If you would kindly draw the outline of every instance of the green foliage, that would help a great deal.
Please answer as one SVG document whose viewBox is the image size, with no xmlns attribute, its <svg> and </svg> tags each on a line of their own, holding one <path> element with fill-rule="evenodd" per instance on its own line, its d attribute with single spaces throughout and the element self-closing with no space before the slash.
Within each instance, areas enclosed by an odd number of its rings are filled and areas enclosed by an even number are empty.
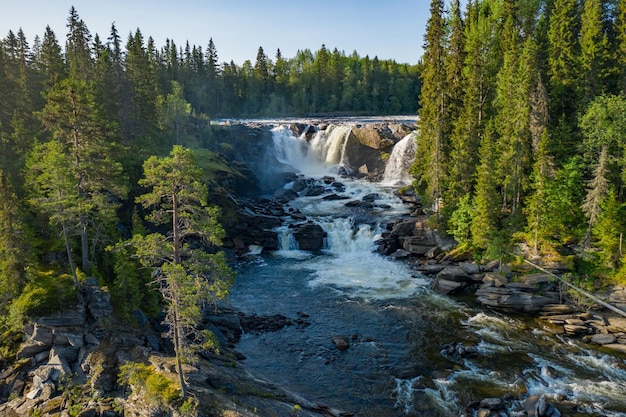
<svg viewBox="0 0 626 417">
<path fill-rule="evenodd" d="M 471 234 L 472 217 L 474 216 L 475 208 L 472 203 L 470 194 L 467 194 L 460 199 L 457 208 L 452 215 L 448 223 L 450 228 L 448 231 L 460 245 L 465 246 L 472 243 Z"/>
<path fill-rule="evenodd" d="M 32 273 L 29 282 L 25 287 L 21 294 L 11 304 L 9 308 L 10 316 L 14 322 L 20 322 L 25 318 L 31 318 L 53 313 L 69 306 L 76 300 L 76 289 L 73 284 L 72 278 L 66 274 L 59 274 L 54 271 L 37 271 Z"/>
<path fill-rule="evenodd" d="M 129 362 L 120 366 L 119 381 L 120 384 L 129 386 L 134 393 L 142 396 L 148 401 L 156 405 L 164 407 L 173 407 L 182 402 L 181 393 L 175 382 L 156 370 L 152 366 L 139 363 Z"/>
</svg>

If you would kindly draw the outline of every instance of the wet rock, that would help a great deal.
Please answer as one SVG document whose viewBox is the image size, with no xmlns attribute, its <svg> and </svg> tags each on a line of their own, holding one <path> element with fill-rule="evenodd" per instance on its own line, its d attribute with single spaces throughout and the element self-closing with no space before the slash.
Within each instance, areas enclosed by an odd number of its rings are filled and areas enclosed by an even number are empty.
<svg viewBox="0 0 626 417">
<path fill-rule="evenodd" d="M 285 204 L 297 198 L 298 196 L 297 192 L 296 192 L 292 189 L 279 189 L 273 194 L 273 198 L 278 202 Z"/>
<path fill-rule="evenodd" d="M 514 312 L 534 313 L 540 311 L 543 306 L 553 302 L 552 298 L 531 294 L 510 288 L 492 287 L 483 287 L 476 291 L 476 295 L 479 301 L 484 305 L 502 311 L 516 313 Z"/>
<path fill-rule="evenodd" d="M 337 336 L 333 336 L 332 341 L 333 339 L 333 343 L 338 350 L 343 351 L 347 350 L 350 346 L 349 339 L 343 336 L 339 336 L 335 335 Z"/>
<path fill-rule="evenodd" d="M 433 285 L 433 290 L 440 294 L 445 295 L 450 295 L 455 294 L 461 291 L 467 287 L 467 283 L 463 282 L 452 281 L 440 278 L 436 278 L 436 279 Z"/>
<path fill-rule="evenodd" d="M 325 193 L 325 186 L 321 185 L 314 184 L 309 186 L 303 190 L 300 194 L 304 196 L 319 196 Z"/>
<path fill-rule="evenodd" d="M 411 255 L 410 252 L 406 251 L 402 249 L 398 249 L 390 255 L 389 256 L 393 258 L 400 259 L 409 257 Z"/>
<path fill-rule="evenodd" d="M 508 280 L 503 276 L 499 274 L 491 272 L 487 272 L 483 277 L 482 281 L 485 285 L 487 287 L 491 286 L 498 287 L 504 287 L 508 282 Z"/>
<path fill-rule="evenodd" d="M 323 200 L 330 201 L 337 201 L 350 199 L 350 197 L 336 194 L 330 194 L 323 197 Z"/>
<path fill-rule="evenodd" d="M 293 235 L 297 242 L 299 249 L 309 251 L 318 251 L 324 248 L 324 239 L 327 235 L 319 225 L 312 223 L 306 223 L 302 224 L 297 224 L 290 226 L 293 231 Z"/>
</svg>

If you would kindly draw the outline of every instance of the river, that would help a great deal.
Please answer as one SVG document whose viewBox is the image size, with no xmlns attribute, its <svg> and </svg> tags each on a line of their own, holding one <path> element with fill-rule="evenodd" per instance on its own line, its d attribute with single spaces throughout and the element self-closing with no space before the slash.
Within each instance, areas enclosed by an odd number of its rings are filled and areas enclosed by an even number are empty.
<svg viewBox="0 0 626 417">
<path fill-rule="evenodd" d="M 407 209 L 392 193 L 394 178 L 387 175 L 383 183 L 375 184 L 359 180 L 339 178 L 336 174 L 343 158 L 341 144 L 347 129 L 342 125 L 330 127 L 309 141 L 296 137 L 285 127 L 273 129 L 275 150 L 278 158 L 311 179 L 333 174 L 346 186 L 344 194 L 354 200 L 376 195 L 374 210 L 345 207 L 344 201 L 327 201 L 317 197 L 300 197 L 289 204 L 323 227 L 328 234 L 324 251 L 314 254 L 298 250 L 286 224 L 278 230 L 281 235 L 281 249 L 271 254 L 252 255 L 238 264 L 236 282 L 231 291 L 231 304 L 247 313 L 308 317 L 309 326 L 290 326 L 276 332 L 244 334 L 236 348 L 246 356 L 246 366 L 253 371 L 302 394 L 312 401 L 362 416 L 458 416 L 471 401 L 503 396 L 510 393 L 521 399 L 532 394 L 542 395 L 565 415 L 596 416 L 626 416 L 626 361 L 621 357 L 603 353 L 581 343 L 558 338 L 528 317 L 510 317 L 482 309 L 470 299 L 444 297 L 430 291 L 431 279 L 421 275 L 404 263 L 375 254 L 372 249 L 387 220 L 405 214 Z M 476 347 L 478 355 L 462 358 L 448 355 L 442 346 L 455 343 Z M 340 352 L 333 343 L 334 335 L 349 339 L 350 348 Z M 389 163 L 406 166 L 407 155 L 391 155 Z M 406 173 L 401 169 L 392 175 L 400 181 L 407 181 Z M 510 411 L 519 407 L 520 401 L 512 401 Z M 403 152 L 414 152 L 414 148 L 405 144 Z"/>
</svg>

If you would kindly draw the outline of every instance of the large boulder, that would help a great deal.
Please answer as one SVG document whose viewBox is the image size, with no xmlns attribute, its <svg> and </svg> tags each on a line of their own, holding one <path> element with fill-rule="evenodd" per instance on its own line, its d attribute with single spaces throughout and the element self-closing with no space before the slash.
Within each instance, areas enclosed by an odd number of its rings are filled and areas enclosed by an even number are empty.
<svg viewBox="0 0 626 417">
<path fill-rule="evenodd" d="M 297 224 L 289 226 L 292 228 L 294 237 L 298 245 L 299 249 L 309 251 L 317 251 L 323 249 L 324 245 L 324 239 L 327 234 L 319 225 L 311 222 Z"/>
<path fill-rule="evenodd" d="M 543 306 L 554 303 L 554 299 L 547 297 L 521 291 L 517 289 L 504 287 L 496 287 L 491 286 L 487 287 L 483 287 L 475 292 L 479 302 L 488 307 L 510 313 L 535 313 L 541 311 Z"/>
</svg>

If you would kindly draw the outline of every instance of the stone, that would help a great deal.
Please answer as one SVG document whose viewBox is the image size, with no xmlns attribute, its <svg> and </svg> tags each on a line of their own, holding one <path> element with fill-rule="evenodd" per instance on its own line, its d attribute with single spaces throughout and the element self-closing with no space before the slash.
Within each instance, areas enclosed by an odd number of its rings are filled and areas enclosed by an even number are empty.
<svg viewBox="0 0 626 417">
<path fill-rule="evenodd" d="M 38 354 L 49 350 L 50 346 L 46 344 L 27 342 L 29 343 L 22 344 L 17 354 L 17 359 L 32 358 Z"/>
<path fill-rule="evenodd" d="M 402 249 L 397 249 L 395 252 L 390 255 L 389 256 L 393 258 L 401 259 L 402 258 L 406 258 L 410 256 L 411 255 L 410 252 L 407 251 Z"/>
<path fill-rule="evenodd" d="M 500 263 L 499 261 L 491 261 L 481 266 L 482 273 L 483 272 L 493 272 L 499 269 Z"/>
<path fill-rule="evenodd" d="M 85 321 L 85 311 L 81 308 L 76 308 L 78 309 L 67 310 L 53 316 L 39 318 L 36 323 L 40 325 L 49 326 L 69 327 L 70 326 L 82 326 Z"/>
<path fill-rule="evenodd" d="M 448 266 L 440 272 L 438 273 L 437 278 L 449 281 L 462 282 L 466 282 L 471 281 L 471 277 L 461 268 L 458 266 L 452 265 Z"/>
<path fill-rule="evenodd" d="M 507 312 L 530 313 L 534 313 L 540 311 L 543 306 L 554 301 L 547 297 L 522 292 L 511 288 L 493 287 L 483 287 L 476 291 L 476 295 L 479 301 L 485 306 L 500 310 Z"/>
<path fill-rule="evenodd" d="M 292 226 L 293 231 L 293 235 L 297 242 L 300 250 L 311 251 L 317 251 L 323 249 L 324 245 L 324 239 L 327 235 L 321 227 L 320 225 L 312 223 L 307 223 L 303 224 L 297 224 Z"/>
<path fill-rule="evenodd" d="M 467 287 L 466 283 L 457 281 L 452 281 L 441 278 L 438 277 L 435 281 L 433 285 L 433 290 L 443 295 L 449 295 L 460 292 L 462 290 Z"/>
<path fill-rule="evenodd" d="M 564 327 L 565 332 L 571 334 L 575 335 L 579 335 L 588 334 L 590 330 L 587 326 L 579 325 L 566 324 L 562 327 Z"/>
<path fill-rule="evenodd" d="M 596 334 L 591 337 L 591 342 L 600 345 L 604 345 L 611 344 L 615 343 L 616 339 L 614 335 L 610 334 Z"/>
<path fill-rule="evenodd" d="M 445 269 L 447 265 L 440 264 L 436 263 L 437 264 L 428 264 L 416 266 L 415 269 L 421 272 L 428 274 L 436 274 L 440 272 L 444 269 Z"/>
<path fill-rule="evenodd" d="M 43 362 L 49 358 L 49 351 L 45 351 L 35 355 L 35 361 L 38 365 L 39 364 L 42 362 Z"/>
<path fill-rule="evenodd" d="M 417 219 L 413 218 L 408 220 L 402 221 L 394 224 L 391 231 L 396 235 L 401 236 L 412 236 L 415 229 L 415 226 Z"/>
<path fill-rule="evenodd" d="M 478 264 L 467 262 L 461 262 L 460 264 L 459 262 L 459 267 L 469 274 L 476 274 L 480 273 L 480 268 Z"/>
<path fill-rule="evenodd" d="M 530 284 L 532 285 L 553 282 L 555 278 L 548 274 L 542 273 L 533 274 L 525 275 L 518 277 L 519 281 L 526 284 Z"/>
<path fill-rule="evenodd" d="M 608 317 L 608 323 L 612 333 L 625 332 L 626 332 L 626 318 L 618 317 Z"/>
<path fill-rule="evenodd" d="M 35 322 L 33 329 L 32 335 L 30 339 L 34 342 L 44 344 L 51 346 L 53 342 L 53 334 L 52 329 L 48 326 L 42 325 Z"/>
<path fill-rule="evenodd" d="M 611 343 L 613 344 L 608 344 L 602 345 L 605 347 L 615 351 L 618 352 L 626 354 L 626 344 L 621 344 Z"/>
<path fill-rule="evenodd" d="M 349 339 L 343 336 L 337 336 L 337 335 L 332 338 L 334 344 L 338 350 L 343 351 L 347 350 L 350 346 Z"/>
<path fill-rule="evenodd" d="M 504 404 L 501 398 L 487 398 L 483 399 L 480 403 L 480 407 L 482 408 L 486 408 L 490 410 L 499 410 L 503 408 L 504 408 Z"/>
<path fill-rule="evenodd" d="M 573 313 L 577 311 L 576 307 L 571 305 L 563 304 L 548 304 L 542 307 L 541 312 L 545 314 L 564 314 Z"/>
<path fill-rule="evenodd" d="M 112 316 L 113 310 L 110 301 L 110 295 L 111 294 L 99 287 L 90 287 L 84 287 L 85 291 L 85 299 L 88 311 L 95 320 L 103 319 L 107 319 Z"/>
<path fill-rule="evenodd" d="M 519 283 L 508 283 L 504 285 L 508 288 L 526 292 L 537 292 L 539 289 L 535 286 L 531 284 Z"/>
<path fill-rule="evenodd" d="M 508 280 L 503 276 L 499 274 L 491 272 L 487 272 L 483 277 L 483 283 L 487 284 L 491 284 L 491 286 L 500 287 L 504 287 L 508 282 Z"/>
</svg>

